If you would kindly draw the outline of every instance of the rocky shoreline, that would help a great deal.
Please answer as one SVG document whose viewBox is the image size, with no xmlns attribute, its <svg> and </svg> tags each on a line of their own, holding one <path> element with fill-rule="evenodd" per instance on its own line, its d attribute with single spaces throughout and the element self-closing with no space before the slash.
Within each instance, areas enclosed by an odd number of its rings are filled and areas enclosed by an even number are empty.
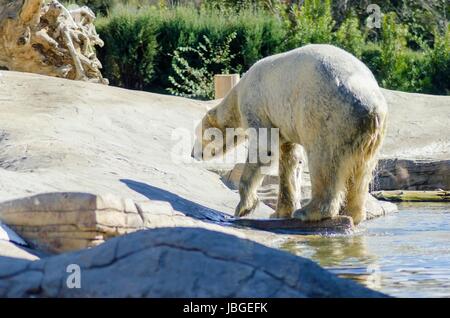
<svg viewBox="0 0 450 318">
<path fill-rule="evenodd" d="M 233 186 L 239 178 L 239 165 L 207 167 L 193 163 L 174 162 L 169 158 L 174 146 L 173 129 L 182 128 L 192 133 L 196 123 L 203 115 L 207 106 L 217 102 L 204 102 L 21 73 L 0 71 L 0 179 L 0 219 L 4 224 L 0 229 L 0 295 L 11 297 L 122 297 L 127 296 L 152 297 L 379 297 L 383 295 L 331 274 L 309 260 L 276 250 L 273 242 L 283 234 L 253 228 L 259 219 L 267 219 L 276 203 L 276 176 L 267 176 L 260 194 L 263 202 L 248 224 L 233 224 L 232 214 L 239 198 Z M 449 137 L 440 133 L 449 126 L 448 107 L 450 98 L 402 93 L 384 90 L 390 107 L 390 121 L 375 188 L 448 189 L 449 171 Z M 83 289 L 65 289 L 67 264 L 79 264 L 85 275 Z M 397 206 L 370 197 L 366 207 L 370 219 L 393 212 Z M 308 199 L 308 174 L 305 168 L 302 192 L 304 201 Z M 216 284 L 219 276 L 224 284 Z"/>
</svg>

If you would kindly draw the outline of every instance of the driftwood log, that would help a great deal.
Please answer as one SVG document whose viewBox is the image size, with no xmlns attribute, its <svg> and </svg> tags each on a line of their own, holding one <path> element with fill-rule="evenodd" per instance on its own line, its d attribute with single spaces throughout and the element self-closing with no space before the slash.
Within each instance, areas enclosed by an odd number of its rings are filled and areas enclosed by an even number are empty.
<svg viewBox="0 0 450 318">
<path fill-rule="evenodd" d="M 80 80 L 99 83 L 108 84 L 107 80 L 103 78 L 100 70 L 102 66 L 95 53 L 95 46 L 103 46 L 103 42 L 96 32 L 94 24 L 95 14 L 87 7 L 81 7 L 69 10 L 56 0 L 46 4 L 43 0 L 0 0 L 0 67 L 5 67 L 10 70 L 15 71 L 27 72 L 76 80 Z"/>
<path fill-rule="evenodd" d="M 380 191 L 372 193 L 377 199 L 382 200 L 396 202 L 450 202 L 450 191 L 412 191 L 398 190 L 396 191 Z"/>
</svg>

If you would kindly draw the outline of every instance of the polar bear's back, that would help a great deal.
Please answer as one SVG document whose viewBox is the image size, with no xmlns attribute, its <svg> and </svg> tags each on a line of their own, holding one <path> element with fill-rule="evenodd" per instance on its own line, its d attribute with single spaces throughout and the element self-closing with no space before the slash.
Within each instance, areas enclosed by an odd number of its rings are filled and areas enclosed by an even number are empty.
<svg viewBox="0 0 450 318">
<path fill-rule="evenodd" d="M 351 54 L 331 45 L 319 45 L 309 45 L 283 53 L 264 58 L 251 67 L 238 85 L 240 107 L 242 114 L 250 116 L 255 115 L 259 118 L 265 117 L 272 126 L 285 127 L 284 135 L 302 134 L 298 130 L 299 126 L 311 125 L 315 127 L 326 125 L 328 121 L 333 123 L 332 129 L 337 130 L 336 124 L 342 125 L 342 129 L 357 123 L 359 118 L 375 112 L 384 114 L 387 112 L 385 100 L 372 73 L 364 64 Z"/>
</svg>

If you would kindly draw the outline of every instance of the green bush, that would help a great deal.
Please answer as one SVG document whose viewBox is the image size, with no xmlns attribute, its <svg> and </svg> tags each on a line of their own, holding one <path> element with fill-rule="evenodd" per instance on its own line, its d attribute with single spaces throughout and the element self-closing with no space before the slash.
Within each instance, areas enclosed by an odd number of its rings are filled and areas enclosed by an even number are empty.
<svg viewBox="0 0 450 318">
<path fill-rule="evenodd" d="M 340 47 L 353 54 L 360 59 L 362 56 L 363 49 L 365 45 L 365 37 L 360 27 L 359 23 L 359 19 L 352 13 L 340 26 L 335 34 L 335 38 L 334 43 L 336 46 Z"/>
<path fill-rule="evenodd" d="M 112 85 L 133 89 L 148 89 L 154 73 L 154 59 L 157 52 L 156 29 L 152 19 L 148 15 L 136 16 L 124 12 L 123 14 L 115 16 L 108 20 L 100 19 L 97 24 L 97 28 L 106 45 L 103 48 L 99 49 L 98 54 L 104 68 L 104 74 L 110 81 Z"/>
<path fill-rule="evenodd" d="M 425 56 L 429 68 L 428 72 L 430 79 L 429 87 L 427 93 L 438 94 L 445 94 L 450 95 L 450 26 L 448 26 L 444 34 L 440 34 L 436 29 L 434 37 L 435 39 L 433 48 L 426 49 Z"/>
<path fill-rule="evenodd" d="M 381 78 L 382 79 L 381 73 L 382 65 L 382 58 L 381 60 L 382 51 L 381 47 L 379 45 L 372 43 L 368 44 L 370 45 L 365 45 L 362 50 L 361 54 L 361 58 L 362 62 L 364 62 L 372 72 L 379 82 Z"/>
<path fill-rule="evenodd" d="M 172 94 L 185 97 L 207 99 L 214 99 L 214 83 L 212 80 L 215 74 L 227 74 L 240 71 L 231 67 L 231 62 L 234 57 L 230 52 L 230 44 L 236 37 L 236 33 L 232 33 L 227 37 L 223 43 L 212 43 L 205 35 L 203 43 L 199 43 L 196 48 L 188 47 L 181 47 L 175 50 L 172 62 L 172 66 L 177 76 L 169 76 L 169 80 L 173 86 L 167 89 Z M 194 55 L 199 61 L 198 65 L 191 65 L 188 59 L 189 55 Z"/>
<path fill-rule="evenodd" d="M 418 26 L 402 24 L 395 13 L 384 13 L 381 30 L 370 30 L 376 37 L 368 36 L 369 32 L 362 27 L 360 18 L 350 12 L 337 26 L 332 16 L 331 1 L 305 0 L 302 6 L 285 4 L 271 0 L 269 10 L 246 6 L 238 10 L 209 5 L 197 7 L 191 6 L 117 6 L 108 15 L 97 20 L 98 31 L 106 46 L 98 51 L 99 57 L 104 66 L 104 73 L 113 85 L 153 91 L 174 93 L 206 98 L 211 96 L 212 75 L 227 70 L 246 72 L 258 59 L 310 43 L 332 43 L 345 49 L 359 58 L 371 69 L 381 86 L 387 88 L 415 92 L 439 94 L 449 94 L 450 51 L 448 27 L 444 33 L 436 27 L 431 40 L 427 32 L 421 35 Z M 221 45 L 232 33 L 233 38 L 228 44 L 229 55 L 225 64 L 207 64 L 200 54 L 199 42 L 205 45 L 205 37 L 211 44 L 207 54 L 216 54 L 222 50 Z M 187 75 L 183 67 L 190 69 L 194 74 Z M 190 80 L 184 83 L 179 74 Z M 409 27 L 414 28 L 414 32 L 409 32 Z M 174 82 L 186 88 L 175 86 Z"/>
<path fill-rule="evenodd" d="M 405 63 L 406 59 L 402 56 L 406 46 L 406 41 L 407 29 L 402 25 L 396 22 L 396 13 L 389 13 L 384 16 L 381 27 L 381 32 L 382 36 L 380 46 L 381 44 L 381 79 L 382 77 L 381 83 L 383 87 L 397 88 L 402 80 L 401 75 L 404 71 L 407 64 Z"/>
<path fill-rule="evenodd" d="M 236 35 L 230 45 L 230 53 L 233 57 L 230 62 L 230 68 L 237 70 L 246 70 L 254 63 L 262 57 L 280 52 L 285 33 L 279 20 L 266 12 L 257 10 L 244 10 L 238 13 L 225 14 L 219 10 L 203 9 L 198 10 L 192 7 L 178 7 L 171 9 L 165 9 L 149 8 L 134 12 L 129 8 L 123 7 L 112 12 L 111 16 L 107 18 L 100 18 L 96 24 L 98 32 L 107 45 L 99 51 L 99 57 L 104 65 L 106 76 L 110 77 L 113 85 L 136 88 L 133 84 L 134 77 L 138 74 L 145 89 L 161 91 L 171 87 L 170 76 L 176 76 L 172 62 L 172 57 L 177 49 L 183 47 L 195 47 L 207 37 L 212 43 L 220 43 L 232 33 Z M 185 57 L 191 65 L 199 65 L 198 55 L 192 54 Z M 147 63 L 139 62 L 142 56 L 147 57 Z M 146 26 L 145 30 L 135 31 Z M 145 72 L 152 73 L 145 76 Z M 127 74 L 132 71 L 131 75 Z"/>
<path fill-rule="evenodd" d="M 335 22 L 332 17 L 331 6 L 331 0 L 305 0 L 301 6 L 294 4 L 293 5 L 280 3 L 278 6 L 278 10 L 281 18 L 287 31 L 287 38 L 284 45 L 285 49 L 290 49 L 313 43 L 331 43 L 333 35 L 332 31 Z"/>
</svg>

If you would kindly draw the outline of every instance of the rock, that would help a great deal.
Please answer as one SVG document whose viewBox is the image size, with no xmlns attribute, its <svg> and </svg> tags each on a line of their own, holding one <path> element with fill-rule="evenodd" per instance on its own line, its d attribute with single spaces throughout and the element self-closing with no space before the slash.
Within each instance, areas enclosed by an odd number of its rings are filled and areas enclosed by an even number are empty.
<svg viewBox="0 0 450 318">
<path fill-rule="evenodd" d="M 384 216 L 390 213 L 397 212 L 399 208 L 395 204 L 388 202 L 378 200 L 377 198 L 372 195 L 369 195 L 366 202 L 366 210 L 367 220 L 370 220 L 379 217 Z"/>
<path fill-rule="evenodd" d="M 450 157 L 450 134 L 446 133 L 450 124 L 449 108 L 450 102 L 450 96 L 440 96 L 409 93 L 382 89 L 384 95 L 388 104 L 389 109 L 388 116 L 387 134 L 382 146 L 381 155 L 381 159 L 400 159 L 415 160 L 420 159 L 437 161 L 438 160 L 448 160 Z"/>
<path fill-rule="evenodd" d="M 215 105 L 218 101 L 203 102 L 176 97 L 120 89 L 115 87 L 14 72 L 0 71 L 0 128 L 0 201 L 8 200 L 44 192 L 73 191 L 93 193 L 111 193 L 137 201 L 145 199 L 169 202 L 175 210 L 196 217 L 217 212 L 232 215 L 239 200 L 237 193 L 224 186 L 217 174 L 207 171 L 204 163 L 187 163 L 174 161 L 171 155 L 177 142 L 172 139 L 175 129 L 184 129 L 181 135 L 194 137 L 195 124 L 203 117 L 207 106 Z M 381 154 L 383 158 L 395 158 L 437 160 L 449 160 L 450 136 L 442 133 L 450 126 L 448 112 L 450 97 L 413 94 L 383 90 L 389 105 L 388 133 Z M 256 218 L 266 218 L 274 212 L 263 204 L 258 210 Z M 263 201 L 273 205 L 270 197 L 276 189 L 267 186 L 267 198 Z M 309 197 L 305 191 L 304 198 Z"/>
<path fill-rule="evenodd" d="M 174 160 L 172 154 L 177 143 L 172 134 L 179 128 L 182 136 L 193 137 L 196 124 L 204 115 L 207 106 L 215 105 L 218 101 L 204 102 L 175 97 L 121 89 L 104 85 L 94 85 L 85 82 L 0 70 L 0 202 L 47 192 L 76 191 L 84 193 L 112 193 L 118 197 L 129 198 L 136 204 L 142 201 L 167 201 L 173 208 L 174 216 L 157 215 L 149 221 L 142 221 L 142 227 L 177 226 L 219 227 L 229 231 L 234 229 L 206 222 L 226 222 L 232 215 L 239 200 L 238 194 L 223 184 L 218 175 L 206 170 L 204 163 L 188 163 Z M 442 134 L 449 126 L 448 106 L 450 97 L 412 94 L 383 90 L 389 105 L 388 133 L 382 152 L 383 158 L 398 158 L 432 160 L 448 160 L 450 139 L 449 134 Z M 40 231 L 40 236 L 49 241 L 52 235 L 69 234 L 67 245 L 73 248 L 98 244 L 111 236 L 126 233 L 131 229 L 95 226 L 94 234 L 74 226 L 62 227 L 58 225 L 61 232 L 53 232 L 52 227 Z M 133 231 L 141 225 L 142 215 L 136 207 L 137 213 L 130 213 L 130 219 L 124 219 L 125 213 L 113 210 L 105 216 L 110 222 L 128 222 Z M 263 188 L 264 202 L 274 206 L 276 194 L 275 177 L 269 176 Z M 255 218 L 268 218 L 274 210 L 262 203 L 255 214 Z M 377 213 L 385 213 L 388 209 L 383 205 Z M 92 211 L 86 214 L 97 219 L 97 214 Z M 15 14 L 10 6 L 6 15 Z M 304 191 L 304 199 L 308 198 L 308 191 Z M 30 230 L 31 226 L 24 226 L 23 230 Z M 28 231 L 31 237 L 36 232 Z M 46 214 L 34 214 L 41 217 Z M 160 207 L 154 206 L 160 212 Z"/>
<path fill-rule="evenodd" d="M 113 239 L 100 246 L 87 250 L 55 256 L 33 262 L 0 257 L 0 297 L 188 297 L 331 297 L 385 297 L 385 295 L 368 289 L 352 281 L 340 278 L 323 269 L 312 261 L 232 236 L 207 230 L 187 228 L 173 229 L 164 228 L 144 231 Z M 69 289 L 66 283 L 69 275 L 67 268 L 71 263 L 80 266 L 81 288 Z"/>
<path fill-rule="evenodd" d="M 351 217 L 343 216 L 338 216 L 338 217 L 317 222 L 306 222 L 296 219 L 236 219 L 232 221 L 232 224 L 247 227 L 276 232 L 300 234 L 311 234 L 318 233 L 322 234 L 337 233 L 345 234 L 350 233 L 354 230 L 354 225 Z"/>
<path fill-rule="evenodd" d="M 0 240 L 0 256 L 14 258 L 29 260 L 36 260 L 40 258 L 34 251 L 29 250 L 25 248 L 25 247 L 8 241 L 2 240 Z"/>
<path fill-rule="evenodd" d="M 169 202 L 174 209 L 192 217 L 208 220 L 212 216 L 217 217 L 222 214 L 221 219 L 232 214 L 240 197 L 224 186 L 217 175 L 206 170 L 203 163 L 188 163 L 177 161 L 172 157 L 177 141 L 172 139 L 173 132 L 181 130 L 183 136 L 194 136 L 195 123 L 204 115 L 207 105 L 214 103 L 123 89 L 104 85 L 95 85 L 81 81 L 72 81 L 26 73 L 0 71 L 0 193 L 0 202 L 47 192 L 82 192 L 98 194 L 111 193 L 120 197 L 130 198 L 135 202 L 146 200 Z M 267 217 L 274 212 L 263 204 L 259 208 L 259 217 Z"/>
<path fill-rule="evenodd" d="M 450 190 L 450 160 L 413 159 L 409 160 L 405 159 L 384 159 L 379 162 L 374 182 L 374 190 L 435 190 L 439 189 Z"/>
<path fill-rule="evenodd" d="M 45 251 L 54 252 L 60 252 L 90 247 L 97 245 L 110 237 L 144 228 L 143 221 L 133 201 L 124 200 L 110 195 L 98 196 L 86 193 L 47 193 L 21 199 L 0 203 L 0 219 L 10 226 L 29 242 Z"/>
<path fill-rule="evenodd" d="M 19 236 L 7 226 L 0 221 L 0 240 L 1 240 L 14 243 L 19 245 L 26 246 L 27 246 L 27 243 Z"/>
<path fill-rule="evenodd" d="M 238 237 L 247 238 L 246 234 L 230 227 L 230 223 L 224 221 L 217 224 L 210 223 L 194 219 L 174 210 L 168 202 L 148 200 L 135 202 L 131 199 L 124 199 L 110 194 L 106 195 L 97 195 L 86 193 L 67 193 L 47 193 L 0 203 L 0 220 L 6 223 L 35 248 L 48 253 L 59 253 L 97 246 L 110 238 L 148 228 L 175 227 L 198 227 L 228 233 Z"/>
</svg>

